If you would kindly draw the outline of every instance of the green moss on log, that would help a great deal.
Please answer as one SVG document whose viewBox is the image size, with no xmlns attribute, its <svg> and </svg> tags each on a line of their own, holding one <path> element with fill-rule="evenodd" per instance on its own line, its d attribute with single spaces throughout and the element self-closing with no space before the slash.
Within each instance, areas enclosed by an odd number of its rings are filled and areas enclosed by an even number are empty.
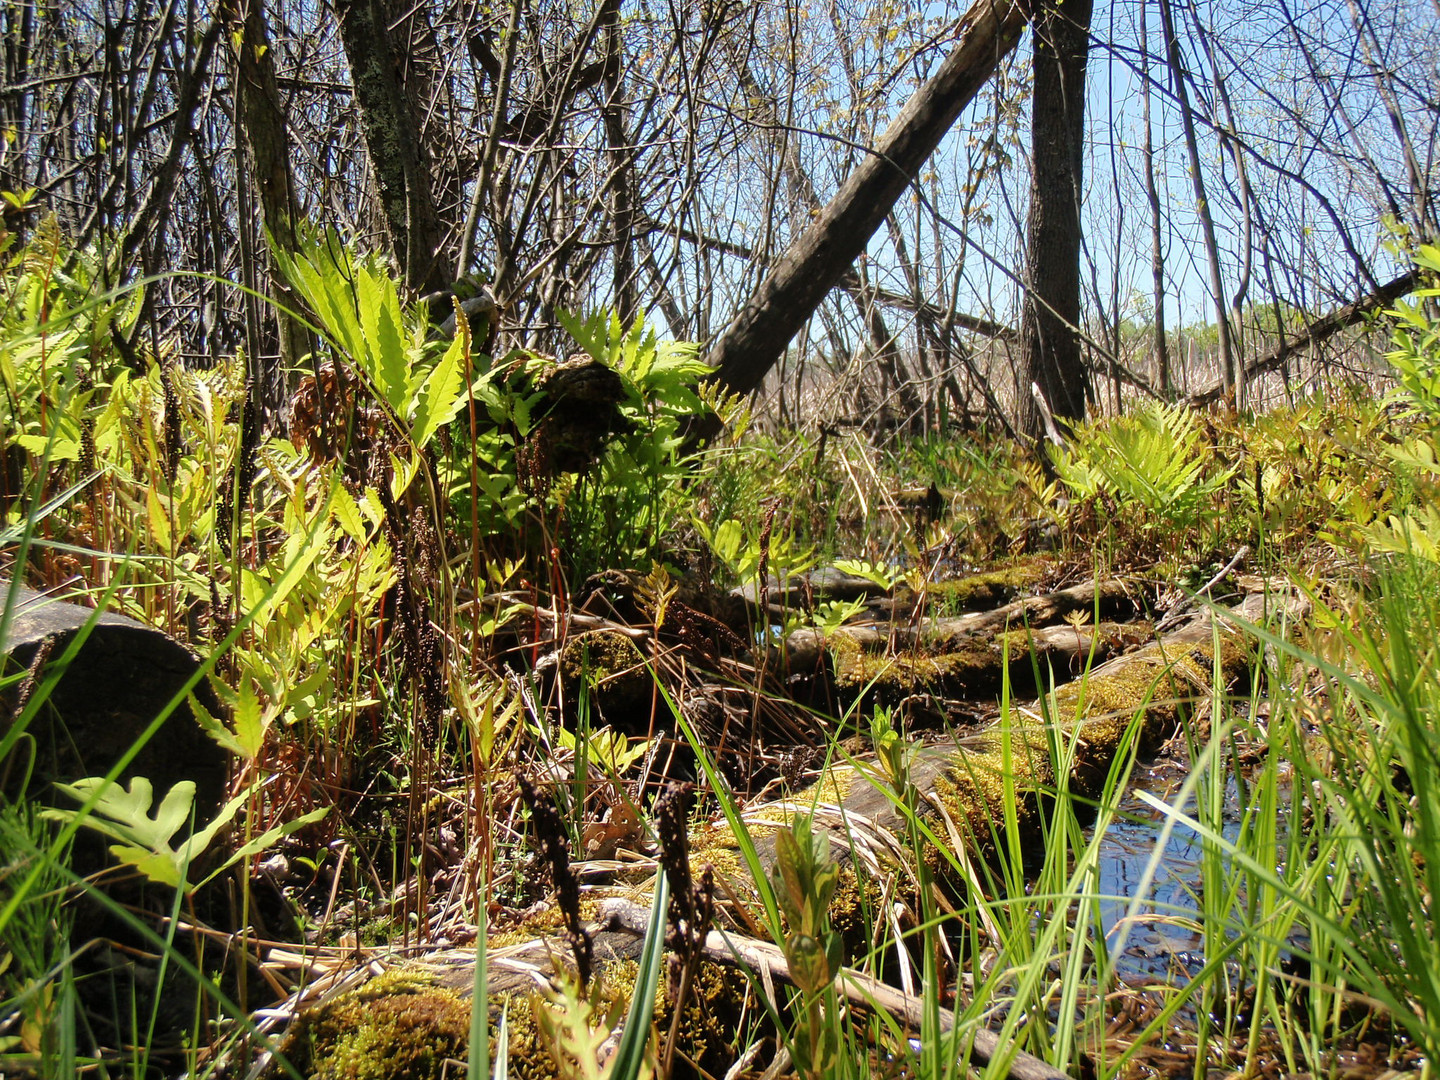
<svg viewBox="0 0 1440 1080">
<path fill-rule="evenodd" d="M 467 1057 L 470 1007 L 453 992 L 436 986 L 433 977 L 396 968 L 330 1002 L 302 1012 L 282 1045 L 281 1052 L 307 1080 L 438 1080 L 455 1074 Z M 271 1069 L 271 1076 L 285 1075 L 277 1069 Z"/>
<path fill-rule="evenodd" d="M 576 700 L 575 693 L 582 687 L 593 694 L 603 713 L 621 715 L 642 709 L 648 715 L 653 688 L 653 679 L 645 658 L 631 638 L 617 631 L 603 630 L 571 638 L 563 648 L 560 658 L 560 675 L 567 685 L 573 688 L 570 698 Z"/>
<path fill-rule="evenodd" d="M 1037 589 L 1044 584 L 1054 571 L 1054 562 L 1045 556 L 1021 559 L 1011 566 L 929 584 L 925 591 L 932 604 L 941 609 L 953 612 L 985 611 L 999 607 Z"/>
</svg>

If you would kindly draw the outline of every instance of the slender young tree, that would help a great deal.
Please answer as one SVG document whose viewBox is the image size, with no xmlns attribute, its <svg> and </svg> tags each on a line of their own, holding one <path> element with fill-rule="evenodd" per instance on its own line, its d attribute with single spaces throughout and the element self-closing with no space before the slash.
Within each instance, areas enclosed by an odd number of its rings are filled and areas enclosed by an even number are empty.
<svg viewBox="0 0 1440 1080">
<path fill-rule="evenodd" d="M 1222 382 L 1225 396 L 1234 404 L 1243 387 L 1238 387 L 1219 251 L 1213 216 L 1208 198 L 1194 115 L 1190 106 L 1187 73 L 1175 24 L 1170 0 L 1159 0 L 1167 60 L 1174 92 L 1179 106 L 1187 150 L 1190 160 L 1192 180 L 1210 276 L 1216 313 Z"/>
<path fill-rule="evenodd" d="M 1157 369 L 1156 376 L 1162 396 L 1169 393 L 1172 381 L 1166 329 L 1165 294 L 1165 264 L 1163 240 L 1163 214 L 1156 177 L 1151 108 L 1150 58 L 1148 44 L 1147 0 L 1142 0 L 1139 9 L 1139 39 L 1142 69 L 1141 78 L 1143 141 L 1142 158 L 1146 198 L 1150 211 L 1150 220 L 1153 326 L 1153 353 Z"/>
<path fill-rule="evenodd" d="M 261 220 L 272 245 L 285 252 L 296 248 L 296 221 L 299 215 L 291 164 L 292 157 L 286 116 L 280 100 L 272 47 L 261 0 L 227 0 L 222 9 L 231 47 L 236 122 L 243 136 L 246 163 L 258 197 Z M 278 335 L 279 371 L 266 369 L 252 372 L 254 388 L 260 393 L 266 415 L 275 415 L 284 383 L 284 371 L 295 367 L 314 346 L 302 320 L 289 313 L 299 311 L 299 300 L 270 261 L 270 293 L 274 301 Z"/>
</svg>

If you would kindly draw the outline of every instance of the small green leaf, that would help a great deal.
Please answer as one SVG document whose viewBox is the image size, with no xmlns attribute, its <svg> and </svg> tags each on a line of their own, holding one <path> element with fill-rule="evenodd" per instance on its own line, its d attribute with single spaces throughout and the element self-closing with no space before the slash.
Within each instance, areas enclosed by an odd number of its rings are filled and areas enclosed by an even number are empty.
<svg viewBox="0 0 1440 1080">
<path fill-rule="evenodd" d="M 171 840 L 190 820 L 196 785 L 191 781 L 180 781 L 168 791 L 152 817 L 153 787 L 145 777 L 133 777 L 128 790 L 101 777 L 80 779 L 73 784 L 56 784 L 58 789 L 81 804 L 89 803 L 98 789 L 100 795 L 81 823 L 119 842 L 110 849 L 114 855 L 154 881 L 174 887 L 181 884 L 182 855 L 172 847 Z M 60 820 L 71 820 L 81 811 L 73 810 L 46 811 L 46 816 Z"/>
</svg>

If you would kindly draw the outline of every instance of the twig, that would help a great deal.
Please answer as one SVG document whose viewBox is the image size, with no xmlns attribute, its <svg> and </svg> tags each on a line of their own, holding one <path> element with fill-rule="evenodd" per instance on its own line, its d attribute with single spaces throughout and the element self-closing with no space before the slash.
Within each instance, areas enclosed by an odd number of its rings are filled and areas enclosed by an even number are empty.
<svg viewBox="0 0 1440 1080">
<path fill-rule="evenodd" d="M 839 977 L 839 990 L 853 1006 L 884 1010 L 915 1031 L 920 1030 L 925 1008 L 923 1000 L 850 968 L 843 968 Z M 703 952 L 708 959 L 718 963 L 755 969 L 793 985 L 786 960 L 780 948 L 770 943 L 736 934 L 711 931 L 706 937 Z M 1067 1074 L 1052 1067 L 1039 1058 L 1009 1046 L 1002 1046 L 999 1036 L 980 1028 L 971 1035 L 970 1052 L 974 1059 L 984 1064 L 1007 1054 L 1011 1059 L 1007 1074 L 1013 1080 L 1069 1080 Z M 600 907 L 600 924 L 610 930 L 622 930 L 644 936 L 651 916 L 647 908 L 622 898 L 603 901 Z M 955 1030 L 954 1011 L 939 1007 L 939 1021 L 942 1034 Z"/>
<path fill-rule="evenodd" d="M 1184 598 L 1171 607 L 1154 627 L 1157 633 L 1174 625 L 1194 605 L 1195 599 L 1206 595 L 1238 566 L 1250 553 L 1250 545 L 1241 545 L 1230 561 L 1217 573 L 1191 596 Z"/>
</svg>

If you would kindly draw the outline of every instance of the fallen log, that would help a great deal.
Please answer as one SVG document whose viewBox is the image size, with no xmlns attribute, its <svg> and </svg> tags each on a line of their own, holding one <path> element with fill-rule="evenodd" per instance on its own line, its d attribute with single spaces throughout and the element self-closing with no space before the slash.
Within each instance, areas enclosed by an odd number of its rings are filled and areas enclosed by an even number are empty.
<svg viewBox="0 0 1440 1080">
<path fill-rule="evenodd" d="M 1062 789 L 1084 801 L 1098 796 L 1119 752 L 1133 744 L 1140 753 L 1150 752 L 1177 730 L 1183 717 L 1203 715 L 1217 687 L 1222 694 L 1241 684 L 1248 675 L 1252 651 L 1240 623 L 1259 623 L 1278 613 L 1294 619 L 1306 609 L 1299 600 L 1256 593 L 1232 610 L 1206 610 L 1147 646 L 1109 661 L 1030 704 L 1012 708 L 1009 716 L 980 734 L 912 748 L 907 762 L 908 778 L 922 799 L 922 815 L 937 819 L 938 833 L 982 856 L 992 851 L 992 823 L 1004 819 L 1007 799 L 1018 799 L 1019 826 L 1027 838 L 1040 838 L 1043 797 Z M 868 865 L 893 864 L 893 836 L 905 834 L 906 823 L 894 800 L 892 779 L 877 762 L 856 760 L 829 768 L 816 786 L 775 804 L 755 808 L 745 815 L 760 851 L 769 853 L 775 832 L 797 813 L 818 807 L 837 847 L 850 851 L 864 849 Z M 745 889 L 735 840 L 719 823 L 695 849 L 729 872 L 736 888 Z M 1058 774 L 1051 747 L 1064 750 L 1064 772 Z"/>
<path fill-rule="evenodd" d="M 1261 374 L 1281 368 L 1290 354 L 1319 344 L 1343 330 L 1362 322 L 1378 309 L 1386 308 L 1421 285 L 1419 270 L 1412 268 L 1357 300 L 1342 306 L 1310 322 L 1296 334 L 1282 337 L 1276 348 L 1245 364 L 1244 379 L 1248 382 Z M 1189 403 L 1194 407 L 1202 407 L 1219 401 L 1226 395 L 1223 382 L 1190 396 Z"/>
<path fill-rule="evenodd" d="M 280 1046 L 289 1063 L 307 1074 L 322 1074 L 340 1045 L 341 1021 L 376 1012 L 408 1020 L 408 1029 L 392 1022 L 391 1038 L 430 1044 L 438 1034 L 426 1026 L 458 1028 L 461 1018 L 468 1020 L 469 1004 L 460 1005 L 473 994 L 475 951 L 447 949 L 388 967 L 385 959 L 375 958 L 338 983 L 339 991 L 303 1005 L 301 994 L 286 1008 L 267 1011 L 273 1015 L 289 1013 L 295 1017 Z M 529 1008 L 522 1004 L 548 987 L 562 971 L 574 972 L 569 942 L 548 935 L 488 953 L 486 992 L 493 1012 L 507 1001 L 511 1043 L 507 1048 L 510 1074 L 522 1078 L 552 1074 L 553 1065 L 524 1056 L 542 1053 L 526 1033 Z M 587 928 L 600 976 L 623 983 L 630 981 L 645 946 L 650 908 L 619 896 L 600 901 L 596 919 Z M 705 962 L 744 975 L 739 981 L 708 980 L 711 988 L 744 996 L 757 978 L 762 986 L 796 985 L 781 949 L 770 942 L 733 932 L 710 931 L 700 951 Z M 887 1013 L 902 1031 L 917 1034 L 922 1031 L 924 1000 L 847 966 L 839 972 L 836 989 L 851 1007 L 867 1013 Z M 978 1027 L 967 1033 L 964 1045 L 971 1062 L 984 1065 L 1001 1056 L 1009 1059 L 1005 1074 L 1013 1080 L 1066 1080 L 1067 1075 L 1032 1055 L 1005 1044 L 993 1032 Z M 283 1076 L 274 1058 L 265 1054 L 249 1076 Z M 955 1030 L 955 1014 L 940 1006 L 937 1015 L 940 1034 L 948 1035 Z M 678 1033 L 688 1057 L 695 1053 L 694 1034 L 682 1028 Z M 463 1042 L 455 1038 L 454 1050 L 464 1050 Z"/>
<path fill-rule="evenodd" d="M 773 658 L 775 670 L 801 673 L 816 670 L 827 650 L 853 655 L 878 652 L 922 649 L 929 654 L 955 653 L 968 644 L 1018 628 L 1039 629 L 1061 623 L 1066 617 L 1078 614 L 1097 616 L 1102 621 L 1126 620 L 1137 614 L 1142 606 L 1131 588 L 1124 582 L 1112 579 L 1103 581 L 1093 580 L 1044 595 L 1024 598 L 985 612 L 910 622 L 887 623 L 875 621 L 848 624 L 829 634 L 816 628 L 803 628 L 788 635 L 784 653 Z"/>
</svg>

